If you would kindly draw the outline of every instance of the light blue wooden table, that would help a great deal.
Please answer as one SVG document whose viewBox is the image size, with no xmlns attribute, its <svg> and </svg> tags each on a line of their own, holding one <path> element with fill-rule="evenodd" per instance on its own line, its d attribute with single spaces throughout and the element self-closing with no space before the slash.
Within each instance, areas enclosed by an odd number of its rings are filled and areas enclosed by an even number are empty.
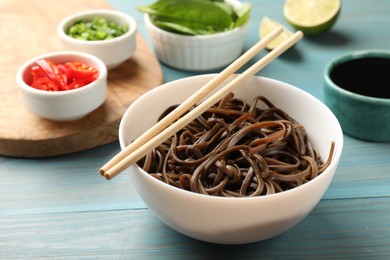
<svg viewBox="0 0 390 260">
<path fill-rule="evenodd" d="M 117 142 L 91 150 L 70 155 L 41 159 L 23 159 L 0 157 L 0 259 L 30 258 L 99 259 L 121 258 L 128 259 L 264 259 L 328 259 L 333 258 L 370 259 L 390 259 L 390 144 L 365 142 L 345 136 L 345 146 L 339 168 L 326 194 L 311 214 L 299 224 L 282 235 L 259 243 L 237 246 L 228 246 L 209 244 L 191 239 L 175 232 L 163 224 L 150 213 L 134 190 L 127 174 L 122 174 L 108 182 L 98 174 L 98 168 L 120 150 Z M 390 49 L 390 0 L 343 0 L 341 16 L 331 32 L 315 38 L 305 38 L 298 45 L 258 74 L 293 84 L 322 99 L 322 72 L 326 63 L 332 58 L 347 51 L 359 49 Z M 258 26 L 262 17 L 266 15 L 287 25 L 282 14 L 283 1 L 254 0 L 250 29 L 246 41 L 246 49 L 258 41 Z M 114 8 L 128 13 L 136 18 L 140 32 L 150 44 L 143 24 L 142 15 L 135 7 L 152 1 L 134 1 L 108 0 Z M 174 70 L 162 65 L 165 82 L 196 74 Z"/>
</svg>

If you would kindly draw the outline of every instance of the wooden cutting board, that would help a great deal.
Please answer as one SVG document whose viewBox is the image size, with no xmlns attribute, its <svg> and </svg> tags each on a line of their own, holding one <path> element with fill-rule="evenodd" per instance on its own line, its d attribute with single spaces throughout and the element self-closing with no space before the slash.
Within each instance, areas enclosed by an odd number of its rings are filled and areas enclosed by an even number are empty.
<svg viewBox="0 0 390 260">
<path fill-rule="evenodd" d="M 163 82 L 162 72 L 159 64 L 153 53 L 139 33 L 137 35 L 137 48 L 133 57 L 120 66 L 108 72 L 108 97 L 105 103 L 99 108 L 85 117 L 76 121 L 63 123 L 50 121 L 39 117 L 26 110 L 22 102 L 15 77 L 18 68 L 26 61 L 36 56 L 49 52 L 61 50 L 61 44 L 56 34 L 56 27 L 60 20 L 66 16 L 75 12 L 93 9 L 113 9 L 106 1 L 90 0 L 64 0 L 60 1 L 44 0 L 0 0 L 0 96 L 0 154 L 15 157 L 42 157 L 60 155 L 88 149 L 112 142 L 118 139 L 117 133 L 120 120 L 127 107 L 139 96 L 159 85 Z"/>
</svg>

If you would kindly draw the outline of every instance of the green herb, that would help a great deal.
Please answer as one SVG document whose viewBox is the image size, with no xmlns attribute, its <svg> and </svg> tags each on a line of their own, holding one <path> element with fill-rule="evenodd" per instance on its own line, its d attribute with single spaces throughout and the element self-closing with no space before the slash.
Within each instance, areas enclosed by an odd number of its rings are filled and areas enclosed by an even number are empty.
<svg viewBox="0 0 390 260">
<path fill-rule="evenodd" d="M 247 2 L 243 3 L 240 8 L 235 8 L 221 0 L 164 0 L 157 0 L 157 2 L 147 6 L 139 6 L 138 10 L 142 12 L 148 13 L 153 24 L 164 30 L 180 34 L 195 35 L 204 35 L 222 32 L 239 27 L 245 24 L 249 18 L 251 8 L 251 4 Z"/>
<path fill-rule="evenodd" d="M 121 26 L 114 22 L 108 20 L 104 18 L 95 17 L 92 21 L 88 21 L 88 22 L 80 20 L 78 21 L 68 29 L 67 34 L 72 37 L 76 39 L 84 40 L 89 41 L 95 41 L 111 39 L 122 35 L 128 31 L 128 25 L 124 26 Z"/>
</svg>

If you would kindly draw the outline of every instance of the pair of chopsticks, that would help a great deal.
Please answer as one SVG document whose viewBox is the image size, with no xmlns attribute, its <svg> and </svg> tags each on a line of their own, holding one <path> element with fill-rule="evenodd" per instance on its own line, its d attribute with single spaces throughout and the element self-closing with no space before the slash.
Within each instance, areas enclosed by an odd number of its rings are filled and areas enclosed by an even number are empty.
<svg viewBox="0 0 390 260">
<path fill-rule="evenodd" d="M 102 166 L 99 173 L 108 180 L 116 176 L 130 166 L 131 164 L 135 163 L 149 152 L 168 139 L 185 126 L 199 116 L 229 93 L 242 84 L 245 80 L 254 75 L 293 45 L 300 40 L 303 36 L 302 32 L 298 31 L 289 38 L 258 61 L 241 74 L 240 74 L 229 83 L 197 106 L 182 117 L 181 116 L 245 64 L 273 40 L 283 31 L 281 27 L 278 27 L 246 52 L 191 96 L 142 135 L 135 140 L 103 166 Z"/>
</svg>

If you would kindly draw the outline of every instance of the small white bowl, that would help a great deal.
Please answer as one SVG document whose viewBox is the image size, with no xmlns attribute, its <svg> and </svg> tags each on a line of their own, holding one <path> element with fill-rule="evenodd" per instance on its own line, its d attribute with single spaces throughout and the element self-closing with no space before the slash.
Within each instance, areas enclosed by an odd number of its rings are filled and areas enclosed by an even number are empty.
<svg viewBox="0 0 390 260">
<path fill-rule="evenodd" d="M 292 189 L 275 194 L 256 197 L 230 198 L 204 195 L 180 189 L 162 182 L 153 177 L 136 165 L 132 165 L 128 170 L 133 184 L 145 203 L 160 220 L 179 232 L 193 238 L 208 242 L 224 244 L 239 244 L 255 242 L 273 237 L 291 228 L 307 216 L 317 204 L 327 189 L 333 177 L 340 159 L 343 146 L 343 135 L 339 122 L 330 110 L 321 102 L 309 94 L 291 85 L 278 81 L 261 77 L 252 77 L 241 85 L 235 92 L 236 96 L 250 103 L 255 96 L 264 95 L 275 105 L 288 113 L 305 127 L 314 147 L 318 150 L 324 161 L 328 158 L 331 142 L 335 141 L 335 148 L 332 160 L 328 168 L 317 177 L 307 183 Z M 138 99 L 128 108 L 123 117 L 119 129 L 119 138 L 121 149 L 125 148 L 130 142 L 143 133 L 153 125 L 164 110 L 172 105 L 182 102 L 211 79 L 213 75 L 201 75 L 182 79 L 167 83 L 145 94 Z M 144 111 L 148 111 L 148 116 L 144 117 Z"/>
<path fill-rule="evenodd" d="M 69 50 L 85 52 L 89 53 L 98 57 L 105 63 L 108 69 L 113 69 L 132 57 L 136 49 L 136 37 L 137 25 L 135 20 L 130 16 L 122 12 L 111 10 L 97 9 L 99 10 L 93 10 L 85 11 L 73 14 L 63 19 L 59 24 L 57 28 L 57 33 L 62 42 L 65 50 Z M 129 28 L 125 34 L 108 40 L 94 41 L 88 41 L 75 39 L 66 34 L 67 30 L 71 26 L 77 21 L 81 20 L 86 21 L 90 21 L 95 17 L 100 17 L 116 23 L 122 26 L 127 24 Z"/>
<path fill-rule="evenodd" d="M 249 26 L 249 21 L 241 27 L 225 32 L 208 35 L 196 35 L 194 36 L 177 34 L 163 30 L 155 26 L 151 21 L 148 14 L 144 14 L 144 20 L 148 35 L 150 36 L 157 58 L 162 62 L 174 68 L 189 71 L 203 71 L 217 69 L 229 64 L 242 54 L 245 41 L 245 37 Z M 229 1 L 230 4 L 240 5 L 240 1 Z"/>
<path fill-rule="evenodd" d="M 106 98 L 107 88 L 107 69 L 105 65 L 101 60 L 94 56 L 86 53 L 76 52 L 67 52 L 55 52 L 46 54 L 33 58 L 22 65 L 17 72 L 16 77 L 17 84 L 19 85 L 23 102 L 28 110 L 44 118 L 55 121 L 70 121 L 79 119 L 85 116 L 103 104 Z M 58 63 L 62 63 L 70 61 L 78 61 L 93 67 L 99 71 L 99 75 L 97 79 L 89 84 L 79 88 L 65 91 L 48 91 L 36 89 L 28 85 L 31 78 L 31 68 L 36 65 L 36 60 L 45 59 Z"/>
</svg>

